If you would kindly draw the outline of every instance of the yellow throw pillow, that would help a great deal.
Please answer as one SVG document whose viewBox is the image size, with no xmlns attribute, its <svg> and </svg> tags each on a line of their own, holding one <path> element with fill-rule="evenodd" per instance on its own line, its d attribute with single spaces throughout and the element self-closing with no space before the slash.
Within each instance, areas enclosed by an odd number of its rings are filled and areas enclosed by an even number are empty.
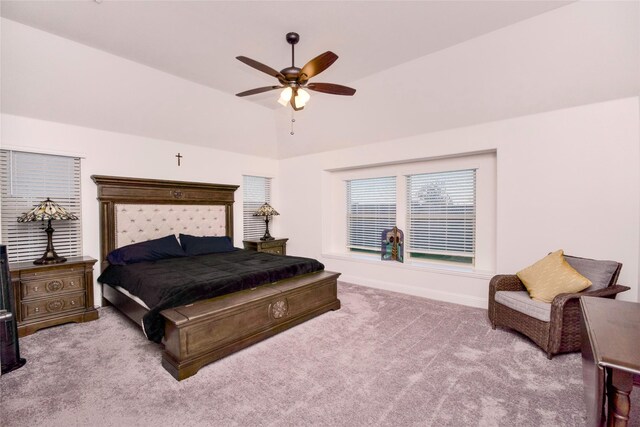
<svg viewBox="0 0 640 427">
<path fill-rule="evenodd" d="M 517 275 L 527 289 L 532 299 L 544 302 L 551 303 L 556 296 L 562 293 L 574 293 L 579 292 L 591 286 L 591 281 L 579 273 L 564 260 L 563 250 L 559 250 L 554 252 L 532 265 L 518 272 Z"/>
</svg>

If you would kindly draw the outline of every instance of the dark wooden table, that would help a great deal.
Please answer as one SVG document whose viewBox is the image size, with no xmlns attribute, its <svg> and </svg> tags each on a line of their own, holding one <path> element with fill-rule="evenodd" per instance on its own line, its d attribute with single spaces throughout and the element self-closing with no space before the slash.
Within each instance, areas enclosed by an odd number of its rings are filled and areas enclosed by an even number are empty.
<svg viewBox="0 0 640 427">
<path fill-rule="evenodd" d="M 580 302 L 583 315 L 582 324 L 582 350 L 583 374 L 588 426 L 600 426 L 606 424 L 610 426 L 626 426 L 629 418 L 630 406 L 630 395 L 633 385 L 633 375 L 640 375 L 640 304 L 597 297 L 581 297 Z M 607 405 L 605 410 L 605 391 Z"/>
</svg>

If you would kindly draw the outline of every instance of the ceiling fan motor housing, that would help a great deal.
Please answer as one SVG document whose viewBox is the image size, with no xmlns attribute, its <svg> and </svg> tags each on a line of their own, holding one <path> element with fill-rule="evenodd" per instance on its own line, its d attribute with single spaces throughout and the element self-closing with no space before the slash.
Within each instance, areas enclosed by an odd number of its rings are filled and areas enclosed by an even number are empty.
<svg viewBox="0 0 640 427">
<path fill-rule="evenodd" d="M 295 82 L 297 79 L 301 70 L 300 68 L 291 66 L 293 67 L 288 67 L 281 70 L 280 73 L 285 76 L 286 80 L 287 81 L 282 83 L 286 84 L 288 82 Z"/>
<path fill-rule="evenodd" d="M 299 34 L 295 32 L 290 32 L 286 34 L 286 39 L 289 44 L 294 45 L 298 43 L 300 38 Z"/>
</svg>

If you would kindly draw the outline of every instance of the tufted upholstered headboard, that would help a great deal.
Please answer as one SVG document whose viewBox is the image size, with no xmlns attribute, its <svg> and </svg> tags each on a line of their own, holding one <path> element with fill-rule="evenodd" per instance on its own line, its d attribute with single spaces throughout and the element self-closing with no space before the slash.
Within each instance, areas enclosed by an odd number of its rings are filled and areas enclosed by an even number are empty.
<svg viewBox="0 0 640 427">
<path fill-rule="evenodd" d="M 129 244 L 165 236 L 172 233 L 177 234 L 228 236 L 233 240 L 233 213 L 234 193 L 238 186 L 230 185 L 130 178 L 93 175 L 92 179 L 96 183 L 98 192 L 100 223 L 100 251 L 102 269 L 106 268 L 107 264 L 106 258 L 109 252 L 119 247 Z"/>
<path fill-rule="evenodd" d="M 223 205 L 193 205 L 129 204 L 115 203 L 115 232 L 116 236 L 115 247 L 118 247 L 180 233 L 201 236 L 227 236 L 225 212 L 227 208 Z"/>
</svg>

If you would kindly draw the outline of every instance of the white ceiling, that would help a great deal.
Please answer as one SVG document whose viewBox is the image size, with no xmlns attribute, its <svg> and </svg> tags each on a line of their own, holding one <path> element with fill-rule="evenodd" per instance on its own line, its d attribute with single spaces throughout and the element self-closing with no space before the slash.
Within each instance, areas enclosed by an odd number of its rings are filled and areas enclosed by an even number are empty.
<svg viewBox="0 0 640 427">
<path fill-rule="evenodd" d="M 483 73 L 483 56 L 474 57 L 473 52 L 483 52 L 483 45 L 460 51 L 459 46 L 472 46 L 469 41 L 481 36 L 490 37 L 501 29 L 566 6 L 569 1 L 375 1 L 371 2 L 349 1 L 292 2 L 286 1 L 101 1 L 2 1 L 0 13 L 3 17 L 154 68 L 231 95 L 252 88 L 274 84 L 275 80 L 237 61 L 234 56 L 245 55 L 277 69 L 290 65 L 290 49 L 283 36 L 290 31 L 300 32 L 301 40 L 296 47 L 296 66 L 327 50 L 333 51 L 341 57 L 333 66 L 312 80 L 348 85 L 358 89 L 354 99 L 318 94 L 312 98 L 313 107 L 299 114 L 296 139 L 288 135 L 288 118 L 281 109 L 271 112 L 276 123 L 277 157 L 287 157 L 376 141 L 534 112 L 539 108 L 560 108 L 563 102 L 535 103 L 537 108 L 523 108 L 529 101 L 519 94 L 496 96 L 495 103 L 511 98 L 505 106 L 494 104 L 491 96 L 470 107 L 465 90 L 476 83 L 493 89 L 493 83 L 476 77 L 464 81 L 471 74 Z M 278 94 L 267 93 L 242 99 L 270 109 L 281 108 L 274 100 Z M 455 49 L 473 60 L 478 70 L 446 69 L 450 66 L 468 66 L 468 61 L 448 58 Z M 214 141 L 181 135 L 180 141 L 219 148 Z M 388 112 L 394 120 L 406 119 L 412 123 L 383 123 Z M 434 99 L 447 99 L 446 104 L 432 105 L 427 102 L 431 92 Z M 545 39 L 544 27 L 532 32 Z M 448 95 L 437 93 L 441 82 Z M 583 102 L 568 95 L 567 103 Z M 450 80 L 453 76 L 460 80 L 457 88 Z M 436 120 L 429 120 L 425 113 L 437 116 Z M 355 123 L 369 122 L 366 129 Z M 177 139 L 168 132 L 166 139 Z M 510 40 L 504 40 L 508 52 Z M 105 126 L 108 130 L 126 131 Z M 425 104 L 413 99 L 426 99 Z M 150 131 L 150 136 L 163 137 Z M 499 65 L 494 63 L 487 73 Z M 379 90 L 382 98 L 373 95 Z M 564 41 L 550 42 L 562 45 Z"/>
<path fill-rule="evenodd" d="M 302 39 L 296 47 L 296 65 L 301 67 L 305 62 L 327 50 L 335 51 L 341 59 L 321 77 L 332 82 L 348 84 L 362 78 L 566 4 L 561 1 L 441 1 L 409 2 L 395 1 L 353 2 L 337 1 L 304 2 L 278 1 L 106 1 L 3 1 L 1 12 L 4 17 L 79 42 L 225 92 L 233 94 L 258 86 L 269 85 L 277 81 L 235 60 L 236 56 L 245 55 L 278 70 L 290 66 L 291 52 L 285 38 L 286 32 L 297 31 Z M 275 108 L 278 104 L 265 101 L 264 106 Z M 273 93 L 262 98 L 272 99 Z"/>
</svg>

